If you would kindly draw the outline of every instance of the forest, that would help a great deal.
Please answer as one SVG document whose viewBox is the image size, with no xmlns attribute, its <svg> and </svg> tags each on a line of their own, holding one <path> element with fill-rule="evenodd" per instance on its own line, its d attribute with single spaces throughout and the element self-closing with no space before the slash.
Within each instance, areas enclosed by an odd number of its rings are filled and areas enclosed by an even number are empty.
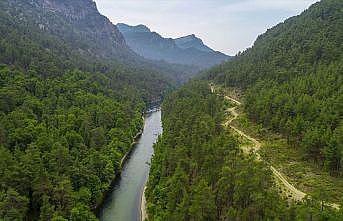
<svg viewBox="0 0 343 221">
<path fill-rule="evenodd" d="M 0 221 L 24 220 L 57 221 L 93 221 L 97 220 L 94 212 L 120 171 L 122 158 L 131 149 L 134 138 L 143 128 L 142 114 L 153 104 L 161 103 L 163 132 L 154 146 L 154 154 L 146 190 L 148 221 L 194 221 L 287 220 L 343 221 L 343 209 L 335 209 L 327 203 L 325 194 L 319 193 L 297 203 L 288 203 L 279 193 L 268 164 L 263 161 L 257 161 L 255 154 L 247 155 L 240 150 L 241 140 L 222 125 L 228 105 L 224 98 L 211 92 L 209 84 L 213 82 L 226 88 L 239 89 L 242 93 L 244 111 L 253 123 L 283 136 L 291 147 L 301 150 L 303 159 L 314 163 L 335 177 L 342 177 L 343 171 L 343 0 L 323 0 L 315 4 L 298 16 L 290 18 L 258 37 L 253 47 L 241 52 L 231 60 L 208 70 L 199 79 L 191 81 L 174 91 L 182 79 L 189 79 L 184 67 L 158 62 L 152 62 L 138 56 L 128 47 L 115 26 L 97 11 L 95 3 L 91 0 L 51 0 L 47 1 L 5 0 L 0 3 Z"/>
<path fill-rule="evenodd" d="M 110 80 L 104 75 L 99 74 L 95 75 L 78 71 L 71 71 L 58 78 L 44 79 L 38 77 L 33 73 L 25 74 L 2 65 L 0 72 L 0 177 L 0 216 L 5 220 L 23 220 L 28 217 L 35 220 L 63 220 L 67 218 L 71 220 L 96 220 L 90 209 L 94 209 L 102 199 L 103 193 L 109 186 L 115 175 L 120 170 L 120 160 L 130 147 L 134 136 L 140 131 L 142 124 L 142 115 L 145 105 L 134 89 L 129 89 L 119 93 L 111 88 Z"/>
<path fill-rule="evenodd" d="M 121 38 L 117 36 L 113 36 L 112 32 L 115 26 L 104 18 L 100 13 L 92 8 L 88 8 L 89 1 L 84 1 L 84 6 L 79 9 L 89 16 L 83 18 L 72 20 L 67 15 L 50 12 L 45 12 L 43 8 L 30 3 L 25 0 L 7 1 L 0 1 L 0 64 L 6 64 L 13 67 L 19 68 L 24 72 L 34 71 L 39 76 L 44 78 L 59 77 L 69 70 L 80 70 L 84 72 L 96 73 L 99 72 L 112 79 L 111 84 L 119 90 L 122 84 L 128 85 L 132 85 L 140 91 L 141 95 L 146 103 L 155 100 L 159 100 L 163 94 L 174 86 L 176 82 L 175 78 L 170 77 L 174 71 L 173 67 L 165 66 L 163 64 L 155 65 L 141 59 L 131 51 L 127 47 Z M 71 10 L 82 5 L 83 0 L 79 0 L 67 3 Z M 103 37 L 96 36 L 98 33 L 102 33 Z M 62 4 L 65 1 L 55 1 Z M 113 45 L 113 41 L 120 43 Z"/>
<path fill-rule="evenodd" d="M 205 78 L 228 87 L 234 87 L 243 89 L 245 109 L 250 119 L 260 125 L 284 136 L 292 147 L 297 148 L 301 151 L 305 160 L 314 162 L 319 166 L 325 169 L 333 176 L 342 176 L 343 156 L 343 55 L 343 12 L 343 2 L 339 0 L 323 0 L 315 4 L 298 16 L 293 17 L 270 29 L 264 34 L 258 37 L 253 47 L 237 55 L 233 60 L 209 70 Z"/>
<path fill-rule="evenodd" d="M 141 131 L 143 125 L 142 114 L 152 103 L 159 102 L 168 91 L 174 87 L 174 81 L 157 69 L 144 61 L 136 60 L 124 44 L 115 48 L 104 43 L 115 41 L 120 42 L 120 37 L 112 35 L 115 29 L 91 4 L 80 8 L 90 15 L 86 21 L 78 18 L 72 21 L 67 15 L 43 12 L 39 2 L 17 1 L 0 1 L 0 160 L 0 220 L 51 220 L 55 221 L 70 220 L 97 220 L 94 211 L 102 200 L 105 193 L 120 170 L 121 159 L 129 150 L 136 134 Z M 95 28 L 105 28 L 102 38 L 97 41 L 91 41 L 99 30 Z M 69 6 L 79 7 L 78 3 L 86 1 L 65 1 Z M 105 55 L 99 52 L 106 48 Z M 64 2 L 55 1 L 59 4 Z"/>
<path fill-rule="evenodd" d="M 286 200 L 280 197 L 270 171 L 264 161 L 256 161 L 254 155 L 244 155 L 239 147 L 240 142 L 231 132 L 223 127 L 225 103 L 223 98 L 211 93 L 208 83 L 195 81 L 186 85 L 166 98 L 162 105 L 163 115 L 163 134 L 155 145 L 155 153 L 153 159 L 146 193 L 148 203 L 147 207 L 150 220 L 176 221 L 181 220 L 199 221 L 224 220 L 316 220 L 342 220 L 343 214 L 341 210 L 334 209 L 324 203 L 321 195 L 309 198 L 302 203 L 294 204 L 288 204 Z"/>
</svg>

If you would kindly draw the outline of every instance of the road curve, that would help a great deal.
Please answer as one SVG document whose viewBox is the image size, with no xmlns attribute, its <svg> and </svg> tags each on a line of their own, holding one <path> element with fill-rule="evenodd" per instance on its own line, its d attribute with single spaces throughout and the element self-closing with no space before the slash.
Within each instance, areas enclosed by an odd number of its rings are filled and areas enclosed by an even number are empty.
<svg viewBox="0 0 343 221">
<path fill-rule="evenodd" d="M 257 161 L 258 160 L 262 160 L 260 154 L 257 152 L 261 147 L 262 146 L 260 142 L 254 138 L 248 135 L 242 131 L 232 125 L 231 126 L 232 120 L 233 121 L 238 118 L 239 114 L 236 110 L 237 107 L 238 106 L 241 105 L 241 102 L 229 96 L 225 95 L 224 99 L 231 101 L 237 105 L 237 106 L 233 107 L 227 109 L 227 112 L 231 113 L 232 117 L 228 119 L 227 120 L 224 124 L 225 126 L 229 127 L 233 130 L 238 134 L 253 143 L 253 145 L 251 146 L 246 146 L 242 147 L 243 152 L 247 153 L 251 152 L 255 153 Z M 291 184 L 290 184 L 284 176 L 272 166 L 270 166 L 270 168 L 272 172 L 275 179 L 282 190 L 283 195 L 285 195 L 290 199 L 296 201 L 300 201 L 304 199 L 306 195 L 306 194 L 301 191 L 297 189 Z M 213 85 L 210 85 L 211 91 L 213 93 L 215 93 L 215 89 Z M 334 205 L 336 204 L 332 204 L 330 205 Z"/>
<path fill-rule="evenodd" d="M 224 95 L 224 99 L 231 101 L 237 105 L 237 106 L 229 108 L 226 111 L 230 113 L 233 117 L 229 118 L 224 124 L 224 126 L 229 127 L 241 136 L 247 139 L 254 144 L 251 146 L 247 146 L 241 147 L 243 152 L 247 153 L 251 152 L 255 153 L 257 160 L 262 160 L 260 155 L 257 151 L 262 147 L 261 143 L 254 138 L 246 134 L 242 131 L 230 124 L 234 121 L 234 120 L 238 118 L 239 114 L 235 109 L 243 103 L 227 95 Z M 307 194 L 297 189 L 291 184 L 287 180 L 281 173 L 272 166 L 270 168 L 277 183 L 282 191 L 280 192 L 289 199 L 298 202 L 304 200 Z M 336 209 L 340 209 L 340 205 L 333 203 L 328 203 L 326 204 Z M 210 88 L 212 93 L 215 93 L 215 87 L 211 83 Z"/>
</svg>

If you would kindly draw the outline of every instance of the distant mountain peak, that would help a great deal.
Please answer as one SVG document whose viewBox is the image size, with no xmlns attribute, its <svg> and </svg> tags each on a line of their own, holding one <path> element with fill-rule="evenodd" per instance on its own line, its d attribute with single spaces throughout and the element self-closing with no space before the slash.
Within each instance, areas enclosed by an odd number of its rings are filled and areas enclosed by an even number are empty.
<svg viewBox="0 0 343 221">
<path fill-rule="evenodd" d="M 119 23 L 115 26 L 117 26 L 120 31 L 120 32 L 124 33 L 125 32 L 151 32 L 151 30 L 146 26 L 142 24 L 141 24 L 134 26 L 128 25 L 123 23 Z"/>
<path fill-rule="evenodd" d="M 185 36 L 183 36 L 175 39 L 193 40 L 202 40 L 199 38 L 194 34 L 190 34 Z"/>
<path fill-rule="evenodd" d="M 176 43 L 178 47 L 185 49 L 194 48 L 204 52 L 214 52 L 214 50 L 205 45 L 201 39 L 195 36 L 197 35 L 194 34 L 190 34 L 192 35 L 189 35 L 175 39 L 175 43 Z"/>
<path fill-rule="evenodd" d="M 195 34 L 192 34 L 185 36 L 177 38 L 177 39 L 192 40 L 197 39 L 202 40 L 199 38 L 197 38 Z"/>
<path fill-rule="evenodd" d="M 222 53 L 214 51 L 203 43 L 203 41 L 194 34 L 192 34 L 182 37 L 174 39 L 170 38 L 165 38 L 156 32 L 152 32 L 149 28 L 144 25 L 131 26 L 120 22 L 117 26 L 120 31 L 124 36 L 127 43 L 132 50 L 146 58 L 154 60 L 163 60 L 171 63 L 195 66 L 201 68 L 206 68 L 220 63 L 230 58 L 230 57 Z"/>
</svg>

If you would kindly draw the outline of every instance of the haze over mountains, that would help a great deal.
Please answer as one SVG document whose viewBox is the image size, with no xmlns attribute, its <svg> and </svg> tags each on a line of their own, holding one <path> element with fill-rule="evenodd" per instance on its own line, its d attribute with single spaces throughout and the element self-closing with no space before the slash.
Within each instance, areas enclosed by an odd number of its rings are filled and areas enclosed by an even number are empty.
<svg viewBox="0 0 343 221">
<path fill-rule="evenodd" d="M 126 191 L 136 199 L 131 204 L 139 204 L 144 209 L 142 189 L 146 198 L 146 209 L 149 221 L 177 221 L 278 220 L 291 221 L 296 220 L 343 221 L 343 52 L 343 0 L 323 0 L 315 4 L 298 16 L 293 17 L 274 27 L 258 37 L 253 47 L 202 73 L 202 77 L 190 81 L 176 90 L 178 86 L 203 69 L 230 58 L 210 48 L 194 35 L 172 39 L 164 38 L 143 25 L 133 27 L 123 24 L 115 25 L 107 18 L 99 13 L 93 0 L 0 0 L 0 221 L 7 221 L 97 221 L 95 210 L 100 207 L 115 180 L 134 158 L 129 155 L 137 143 L 144 144 L 136 139 L 145 130 L 141 138 L 151 142 L 157 138 L 153 153 L 144 149 L 153 159 L 150 164 L 140 156 L 145 167 L 150 167 L 148 183 L 140 179 L 123 183 L 123 190 L 133 184 L 135 191 Z M 162 119 L 156 117 L 159 130 L 144 127 L 153 121 L 143 114 L 155 104 L 161 105 Z M 142 175 L 141 164 L 134 164 L 132 176 Z M 131 202 L 124 197 L 118 204 L 132 213 L 128 206 Z M 299 191 L 309 196 L 302 201 L 297 196 Z M 137 220 L 142 215 L 137 208 Z M 109 201 L 118 196 L 110 194 Z M 164 134 L 158 135 L 162 125 Z"/>
<path fill-rule="evenodd" d="M 121 33 L 107 18 L 99 13 L 95 3 L 91 0 L 1 0 L 0 6 L 0 220 L 97 220 L 92 212 L 102 201 L 104 192 L 108 190 L 112 181 L 121 169 L 120 161 L 130 148 L 134 137 L 143 127 L 142 114 L 151 103 L 160 101 L 175 86 L 195 74 L 197 69 L 191 66 L 147 60 L 130 49 Z M 84 190 L 87 196 L 84 201 L 76 195 Z"/>
<path fill-rule="evenodd" d="M 13 59 L 5 58 L 7 52 L 2 54 L 0 58 L 4 64 L 11 64 L 21 62 L 25 62 L 20 64 L 27 68 L 34 65 L 40 70 L 58 67 L 81 68 L 84 70 L 94 70 L 94 66 L 98 66 L 95 69 L 103 72 L 109 70 L 108 63 L 118 63 L 122 64 L 126 67 L 143 70 L 148 73 L 152 73 L 165 76 L 171 80 L 178 83 L 183 82 L 199 71 L 199 68 L 187 65 L 180 65 L 170 64 L 166 62 L 149 60 L 142 57 L 135 53 L 127 44 L 123 36 L 115 25 L 110 22 L 108 18 L 100 14 L 94 1 L 88 0 L 61 1 L 51 0 L 44 0 L 32 1 L 17 0 L 13 1 L 5 1 L 1 3 L 3 22 L 5 23 L 3 27 L 14 27 L 9 31 L 3 31 L 3 38 L 10 39 L 18 39 L 15 41 L 7 41 L 8 44 L 13 44 L 13 48 L 21 48 L 23 51 L 27 44 L 36 48 L 31 55 L 27 55 L 27 50 L 17 57 L 25 57 L 25 59 L 16 59 L 15 63 Z M 17 33 L 22 33 L 20 34 L 27 37 L 23 39 L 19 39 Z M 47 61 L 49 56 L 52 58 Z"/>
<path fill-rule="evenodd" d="M 194 34 L 175 39 L 162 37 L 159 33 L 153 32 L 147 27 L 143 25 L 132 26 L 120 23 L 116 25 L 124 37 L 127 43 L 131 49 L 140 55 L 148 59 L 157 60 L 163 60 L 170 63 L 196 66 L 196 68 L 201 69 L 207 68 L 220 63 L 229 59 L 230 57 L 220 52 L 214 50 L 205 45 L 201 39 L 196 37 Z"/>
</svg>

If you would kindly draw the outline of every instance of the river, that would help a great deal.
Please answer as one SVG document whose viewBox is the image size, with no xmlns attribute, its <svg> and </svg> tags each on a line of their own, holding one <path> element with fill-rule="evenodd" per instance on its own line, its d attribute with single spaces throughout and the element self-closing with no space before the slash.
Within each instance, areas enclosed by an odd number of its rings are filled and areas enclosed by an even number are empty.
<svg viewBox="0 0 343 221">
<path fill-rule="evenodd" d="M 112 192 L 108 194 L 108 196 L 98 214 L 100 221 L 140 221 L 140 211 L 141 197 L 145 184 L 147 180 L 150 166 L 149 165 L 153 152 L 153 145 L 157 139 L 158 135 L 162 133 L 161 110 L 157 110 L 146 114 L 145 118 L 143 134 L 139 139 L 130 156 L 123 167 L 120 178 L 117 181 L 113 188 Z"/>
</svg>

